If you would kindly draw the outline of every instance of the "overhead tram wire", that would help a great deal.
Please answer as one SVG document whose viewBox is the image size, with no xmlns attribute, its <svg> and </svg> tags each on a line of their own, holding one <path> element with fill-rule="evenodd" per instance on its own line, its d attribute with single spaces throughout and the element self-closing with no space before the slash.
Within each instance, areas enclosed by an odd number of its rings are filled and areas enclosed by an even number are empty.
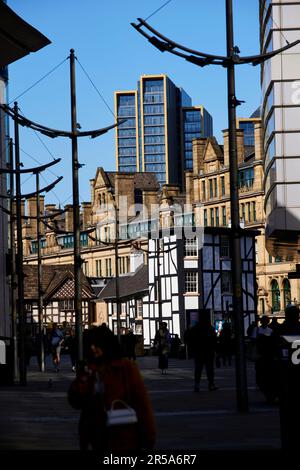
<svg viewBox="0 0 300 470">
<path fill-rule="evenodd" d="M 53 193 L 54 197 L 55 197 L 59 204 L 59 206 L 62 206 L 63 208 L 63 203 L 61 203 L 61 201 L 59 197 L 58 197 L 56 193 L 53 189 L 49 192 L 52 193 Z M 47 183 L 45 184 L 49 184 L 48 180 L 45 177 L 41 172 L 41 175 L 40 175 L 42 179 Z"/>
<path fill-rule="evenodd" d="M 30 158 L 34 161 L 40 165 L 44 164 L 43 163 L 24 150 L 25 149 L 20 148 L 21 152 L 28 156 Z M 46 171 L 50 171 L 48 172 L 50 173 L 57 178 L 59 176 L 56 173 L 51 170 L 47 168 L 46 167 Z"/>
<path fill-rule="evenodd" d="M 162 10 L 165 6 L 171 2 L 173 0 L 169 0 L 167 1 L 162 5 L 158 8 L 146 18 L 145 17 L 145 21 L 146 21 L 157 13 L 158 13 L 158 11 Z"/>
<path fill-rule="evenodd" d="M 97 93 L 100 97 L 103 102 L 115 119 L 116 119 L 115 113 L 113 111 L 95 84 L 87 72 L 82 65 L 77 57 L 76 56 L 76 60 L 79 65 L 86 76 Z"/>
<path fill-rule="evenodd" d="M 38 139 L 43 146 L 49 154 L 54 161 L 55 159 L 55 158 L 53 154 L 41 138 L 36 130 L 32 129 Z M 19 106 L 19 109 L 22 113 L 23 117 L 24 115 L 23 111 L 22 111 Z"/>
<path fill-rule="evenodd" d="M 285 36 L 282 31 L 282 30 L 274 19 L 273 15 L 272 14 L 272 8 L 270 8 L 270 15 L 269 15 L 272 20 L 272 21 L 278 29 L 278 31 L 281 35 L 285 41 L 288 46 L 290 43 Z M 264 6 L 264 14 L 267 11 L 266 4 Z"/>
<path fill-rule="evenodd" d="M 92 86 L 107 108 L 116 120 L 117 120 L 117 118 L 115 114 L 101 93 L 90 76 L 81 63 L 77 57 L 75 57 L 76 60 L 81 69 L 88 79 Z M 157 13 L 170 3 L 173 0 L 168 0 L 162 5 L 150 14 L 145 20 L 145 21 L 156 14 Z"/>
<path fill-rule="evenodd" d="M 18 99 L 24 95 L 38 84 L 50 75 L 56 70 L 65 62 L 68 60 L 68 57 L 67 57 L 47 73 L 29 87 L 24 91 L 16 97 L 9 102 L 9 105 L 18 100 Z"/>
<path fill-rule="evenodd" d="M 30 154 L 20 147 L 20 151 L 25 154 L 34 161 L 40 165 L 42 165 L 42 162 L 41 162 Z M 49 190 L 50 194 L 52 192 L 55 197 L 60 205 L 61 205 L 61 201 L 54 190 L 53 188 L 50 192 Z M 52 174 L 55 178 L 59 178 L 59 176 L 51 170 L 48 168 L 45 170 Z M 42 173 L 40 175 L 46 183 L 48 186 L 49 184 L 49 182 Z M 23 183 L 24 184 L 27 180 Z"/>
<path fill-rule="evenodd" d="M 35 82 L 29 87 L 9 102 L 8 105 L 12 104 L 13 102 L 18 100 L 19 98 L 23 96 L 46 78 L 50 75 L 56 70 L 65 62 L 68 60 L 68 57 L 67 57 L 48 72 L 43 76 Z M 4 114 L 1 118 L 1 122 L 5 117 L 5 112 Z"/>
</svg>

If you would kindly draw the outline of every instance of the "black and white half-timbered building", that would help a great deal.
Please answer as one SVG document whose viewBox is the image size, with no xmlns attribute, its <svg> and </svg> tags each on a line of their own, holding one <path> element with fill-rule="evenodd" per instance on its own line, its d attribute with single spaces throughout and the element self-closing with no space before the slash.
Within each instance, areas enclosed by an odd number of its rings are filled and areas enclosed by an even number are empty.
<svg viewBox="0 0 300 470">
<path fill-rule="evenodd" d="M 55 323 L 61 326 L 65 323 L 71 327 L 75 325 L 74 288 L 74 265 L 42 265 L 42 279 L 41 288 L 43 295 L 43 322 L 44 328 L 50 328 Z M 24 265 L 24 292 L 26 316 L 26 323 L 28 331 L 34 338 L 38 331 L 38 300 L 37 265 Z M 81 272 L 82 294 L 82 323 L 84 328 L 88 328 L 92 323 L 94 318 L 94 304 L 92 301 L 95 296 L 89 283 L 83 272 Z"/>
<path fill-rule="evenodd" d="M 148 293 L 143 299 L 143 331 L 145 347 L 150 347 L 155 335 L 160 321 L 165 321 L 168 325 L 170 333 L 177 334 L 182 338 L 185 330 L 196 322 L 204 311 L 209 311 L 212 323 L 222 320 L 231 319 L 232 311 L 232 286 L 230 244 L 230 228 L 206 227 L 202 235 L 189 238 L 172 233 L 156 239 L 149 239 L 148 267 L 149 287 Z M 255 263 L 255 231 L 241 230 L 242 281 L 244 322 L 246 330 L 251 321 L 255 320 L 256 308 Z"/>
</svg>

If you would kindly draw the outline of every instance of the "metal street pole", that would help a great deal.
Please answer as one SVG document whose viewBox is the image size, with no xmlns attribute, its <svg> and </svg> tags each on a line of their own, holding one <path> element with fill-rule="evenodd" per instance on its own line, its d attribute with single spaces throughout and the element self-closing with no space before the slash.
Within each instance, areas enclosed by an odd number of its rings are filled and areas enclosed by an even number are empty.
<svg viewBox="0 0 300 470">
<path fill-rule="evenodd" d="M 229 144 L 230 184 L 231 227 L 231 261 L 233 292 L 233 300 L 234 328 L 236 344 L 236 382 L 237 404 L 238 411 L 243 412 L 248 411 L 248 401 L 247 380 L 244 335 L 243 301 L 242 294 L 242 269 L 240 239 L 239 195 L 238 184 L 238 165 L 237 150 L 236 127 L 236 107 L 235 84 L 235 69 L 234 62 L 232 59 L 227 68 L 228 104 Z M 232 58 L 235 54 L 233 27 L 233 21 L 232 0 L 226 0 L 226 16 L 227 56 Z"/>
<path fill-rule="evenodd" d="M 16 260 L 15 237 L 15 232 L 16 208 L 13 201 L 14 191 L 14 175 L 13 170 L 10 173 L 10 230 L 10 240 L 11 262 L 11 280 L 10 301 L 11 315 L 12 327 L 12 331 L 14 354 L 14 380 L 17 381 L 18 379 L 18 354 L 17 331 L 17 321 L 16 298 Z M 13 146 L 13 142 L 11 138 L 9 141 L 9 161 L 10 171 L 14 169 Z"/>
<path fill-rule="evenodd" d="M 80 237 L 80 217 L 79 194 L 79 188 L 78 171 L 79 167 L 78 158 L 77 129 L 76 102 L 75 66 L 75 58 L 74 49 L 70 49 L 70 77 L 71 99 L 71 103 L 72 147 L 72 170 L 73 192 L 73 221 L 74 243 L 74 277 L 75 293 L 74 297 L 75 317 L 75 327 L 77 346 L 77 362 L 82 361 L 83 357 L 82 323 L 82 310 L 81 287 L 81 260 Z"/>
<path fill-rule="evenodd" d="M 38 341 L 39 349 L 39 361 L 40 371 L 43 372 L 45 371 L 45 354 L 44 350 L 43 311 L 43 294 L 41 282 L 42 280 L 42 268 L 41 245 L 40 220 L 41 220 L 40 205 L 40 197 L 39 190 L 40 192 L 39 175 L 38 171 L 36 174 L 36 190 L 37 194 L 36 199 L 36 207 L 37 235 L 37 248 L 38 278 L 38 319 L 39 343 Z"/>
<path fill-rule="evenodd" d="M 162 303 L 161 286 L 161 282 L 160 263 L 160 235 L 157 240 L 157 248 L 156 252 L 157 256 L 157 271 L 158 269 L 157 276 L 157 288 L 158 306 L 159 324 L 163 323 L 162 322 Z M 158 216 L 158 224 L 160 224 L 160 220 Z M 160 233 L 160 226 L 159 228 L 159 235 Z"/>
<path fill-rule="evenodd" d="M 21 175 L 17 170 L 16 175 L 16 214 L 17 236 L 17 257 L 16 270 L 18 274 L 18 300 L 17 304 L 18 308 L 19 343 L 19 381 L 20 385 L 27 385 L 27 370 L 25 346 L 26 334 L 26 320 L 24 306 L 24 284 L 23 261 L 23 251 L 22 228 L 21 199 Z M 20 159 L 19 136 L 18 113 L 18 105 L 16 101 L 14 104 L 14 112 L 15 118 L 14 123 L 15 145 L 15 169 L 20 170 Z"/>
<path fill-rule="evenodd" d="M 119 296 L 119 266 L 118 261 L 119 263 L 118 250 L 118 238 L 119 240 L 118 233 L 119 228 L 118 211 L 116 201 L 114 201 L 115 215 L 115 245 L 114 243 L 115 249 L 115 291 L 117 315 L 117 333 L 119 344 L 121 340 L 121 306 Z"/>
</svg>

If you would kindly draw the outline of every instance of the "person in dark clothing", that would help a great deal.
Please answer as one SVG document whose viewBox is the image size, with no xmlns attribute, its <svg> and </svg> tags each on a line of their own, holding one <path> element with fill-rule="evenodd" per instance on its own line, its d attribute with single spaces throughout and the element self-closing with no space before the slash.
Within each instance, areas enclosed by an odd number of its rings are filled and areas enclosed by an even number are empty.
<svg viewBox="0 0 300 470">
<path fill-rule="evenodd" d="M 60 329 L 56 323 L 54 323 L 53 326 L 51 333 L 51 340 L 52 358 L 54 366 L 55 366 L 56 372 L 59 372 L 60 368 L 60 358 L 61 348 L 64 341 L 64 334 L 62 330 Z"/>
<path fill-rule="evenodd" d="M 76 370 L 77 347 L 77 344 L 75 334 L 75 329 L 72 328 L 68 337 L 66 337 L 65 342 L 65 348 L 68 352 L 70 356 L 72 368 L 72 371 L 75 372 Z"/>
<path fill-rule="evenodd" d="M 269 328 L 271 328 L 275 334 L 277 333 L 279 328 L 280 328 L 280 324 L 278 322 L 277 318 L 273 318 L 270 324 L 269 323 Z"/>
<path fill-rule="evenodd" d="M 214 361 L 217 339 L 215 330 L 211 324 L 209 318 L 203 315 L 197 324 L 190 329 L 188 336 L 188 341 L 192 356 L 194 359 L 194 391 L 199 392 L 200 381 L 204 365 L 205 366 L 209 385 L 209 390 L 212 391 L 217 389 L 214 382 Z"/>
<path fill-rule="evenodd" d="M 255 320 L 254 322 L 253 320 L 249 326 L 248 325 L 247 332 L 247 336 L 251 339 L 255 339 L 256 337 L 256 332 L 257 328 Z"/>
<path fill-rule="evenodd" d="M 166 370 L 168 369 L 168 357 L 170 350 L 170 344 L 171 340 L 169 331 L 167 327 L 167 322 L 161 322 L 158 330 L 155 336 L 154 345 L 159 357 L 158 364 L 158 368 L 160 368 L 162 374 L 166 374 Z"/>
<path fill-rule="evenodd" d="M 81 451 L 87 451 L 91 448 L 98 455 L 109 453 L 120 454 L 129 453 L 134 455 L 145 449 L 152 450 L 154 446 L 156 434 L 156 428 L 151 402 L 142 377 L 136 364 L 126 358 L 122 358 L 121 350 L 117 337 L 111 334 L 109 330 L 100 327 L 90 330 L 88 337 L 89 345 L 86 368 L 82 369 L 78 368 L 75 380 L 71 383 L 68 393 L 68 401 L 73 408 L 81 410 L 79 426 L 79 442 Z M 122 408 L 133 407 L 137 417 L 137 422 L 120 423 L 113 426 L 108 426 L 107 418 L 112 409 Z"/>
<path fill-rule="evenodd" d="M 219 338 L 220 346 L 220 354 L 222 358 L 223 364 L 223 366 L 227 366 L 227 361 L 229 366 L 231 365 L 232 357 L 232 331 L 231 327 L 229 323 L 225 321 L 223 324 L 222 330 L 221 330 Z"/>
<path fill-rule="evenodd" d="M 289 457 L 294 456 L 298 453 L 299 439 L 299 426 L 300 416 L 299 401 L 300 379 L 300 365 L 294 362 L 292 356 L 298 350 L 293 348 L 293 343 L 300 334 L 299 310 L 298 306 L 290 304 L 285 308 L 285 321 L 279 327 L 276 333 L 277 355 L 279 359 L 278 364 L 277 376 L 279 377 L 278 384 L 279 410 L 280 417 L 281 439 L 282 449 Z"/>
<path fill-rule="evenodd" d="M 135 350 L 137 341 L 136 336 L 131 329 L 128 329 L 125 335 L 124 336 L 123 340 L 125 352 L 125 356 L 129 359 L 136 360 L 136 354 Z"/>
<path fill-rule="evenodd" d="M 300 335 L 299 309 L 298 306 L 294 305 L 290 305 L 286 308 L 285 313 L 285 321 L 280 325 L 279 326 L 277 331 L 277 335 Z"/>
<path fill-rule="evenodd" d="M 182 343 L 180 339 L 178 334 L 175 334 L 175 335 L 171 340 L 170 356 L 174 358 L 179 358 L 180 347 Z"/>
</svg>

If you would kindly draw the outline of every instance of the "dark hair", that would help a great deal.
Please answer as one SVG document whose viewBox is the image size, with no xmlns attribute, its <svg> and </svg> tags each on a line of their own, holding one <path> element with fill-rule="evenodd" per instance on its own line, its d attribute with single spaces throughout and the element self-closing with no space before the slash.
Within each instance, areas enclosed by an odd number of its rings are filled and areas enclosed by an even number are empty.
<svg viewBox="0 0 300 470">
<path fill-rule="evenodd" d="M 103 360 L 109 360 L 121 358 L 121 352 L 119 343 L 117 338 L 110 329 L 101 327 L 92 328 L 89 332 L 88 343 L 90 350 L 91 344 L 101 348 L 103 352 Z"/>
<path fill-rule="evenodd" d="M 290 305 L 286 307 L 285 311 L 285 315 L 286 321 L 291 322 L 298 322 L 299 320 L 299 314 L 300 312 L 298 307 L 294 305 Z"/>
</svg>

